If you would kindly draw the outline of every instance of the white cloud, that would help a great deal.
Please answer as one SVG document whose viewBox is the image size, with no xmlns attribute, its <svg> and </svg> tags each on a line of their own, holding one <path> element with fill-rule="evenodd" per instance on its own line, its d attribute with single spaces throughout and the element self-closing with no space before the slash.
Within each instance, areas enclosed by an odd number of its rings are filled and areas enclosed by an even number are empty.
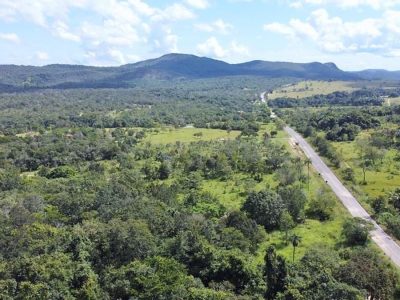
<svg viewBox="0 0 400 300">
<path fill-rule="evenodd" d="M 185 6 L 181 4 L 177 3 L 174 3 L 166 8 L 163 12 L 159 17 L 170 20 L 182 20 L 193 19 L 195 16 L 192 11 Z"/>
<path fill-rule="evenodd" d="M 310 24 L 306 22 L 303 22 L 297 19 L 294 19 L 290 21 L 290 26 L 293 28 L 295 28 L 296 32 L 299 36 L 302 36 L 313 39 L 314 40 L 318 38 L 318 33 L 316 29 Z"/>
<path fill-rule="evenodd" d="M 202 55 L 214 57 L 218 58 L 222 58 L 226 57 L 227 53 L 227 52 L 220 44 L 218 40 L 214 37 L 211 37 L 208 39 L 203 43 L 198 44 L 197 49 L 198 53 Z"/>
<path fill-rule="evenodd" d="M 398 34 L 400 34 L 400 11 L 394 11 L 390 10 L 385 13 L 386 25 L 389 31 L 390 31 L 397 35 Z"/>
<path fill-rule="evenodd" d="M 132 46 L 141 41 L 137 28 L 129 24 L 123 23 L 113 19 L 107 19 L 101 24 L 95 24 L 86 22 L 82 24 L 81 33 L 83 39 L 90 42 L 90 46 L 102 46 L 106 45 L 115 46 Z"/>
<path fill-rule="evenodd" d="M 100 66 L 111 66 L 109 65 L 117 66 L 138 61 L 140 57 L 136 55 L 131 53 L 127 54 L 120 50 L 115 48 L 105 49 L 94 51 L 87 51 L 85 55 L 86 60 L 88 64 Z"/>
<path fill-rule="evenodd" d="M 319 9 L 311 13 L 310 17 L 304 21 L 297 19 L 290 20 L 287 24 L 277 23 L 272 23 L 264 25 L 264 30 L 284 35 L 289 39 L 310 41 L 316 44 L 321 49 L 327 52 L 337 53 L 342 52 L 378 52 L 388 56 L 400 47 L 400 41 L 398 37 L 400 32 L 400 12 L 396 11 L 388 11 L 383 14 L 381 18 L 368 18 L 363 20 L 352 22 L 345 21 L 339 17 L 331 17 L 325 9 Z M 320 0 L 311 0 L 315 2 Z"/>
<path fill-rule="evenodd" d="M 242 45 L 235 41 L 232 41 L 228 47 L 224 48 L 220 43 L 217 38 L 211 37 L 204 42 L 197 45 L 197 50 L 198 54 L 211 57 L 218 58 L 218 59 L 227 58 L 233 59 L 247 57 L 251 54 L 247 46 Z"/>
<path fill-rule="evenodd" d="M 400 49 L 394 49 L 396 50 L 391 50 L 388 52 L 388 56 L 393 57 L 400 57 Z"/>
<path fill-rule="evenodd" d="M 155 14 L 156 13 L 156 9 L 150 6 L 146 3 L 142 2 L 142 0 L 129 0 L 129 2 L 136 12 L 142 15 L 149 16 L 151 16 Z"/>
<path fill-rule="evenodd" d="M 264 30 L 284 35 L 288 37 L 293 37 L 295 36 L 295 32 L 290 26 L 276 22 L 272 23 L 266 24 L 263 26 Z"/>
<path fill-rule="evenodd" d="M 377 10 L 380 9 L 386 9 L 400 4 L 400 0 L 295 0 L 290 3 L 290 7 L 301 7 L 305 4 L 320 6 L 333 5 L 343 8 L 354 8 L 364 6 L 370 7 Z"/>
<path fill-rule="evenodd" d="M 175 35 L 169 27 L 165 27 L 160 31 L 155 32 L 152 36 L 151 34 L 151 39 L 153 43 L 153 50 L 156 52 L 160 50 L 162 51 L 171 52 L 179 52 L 177 42 L 178 44 L 178 39 L 179 39 L 177 35 Z"/>
<path fill-rule="evenodd" d="M 57 21 L 53 26 L 54 30 L 54 34 L 59 37 L 63 39 L 72 41 L 77 42 L 78 42 L 81 40 L 79 35 L 71 33 L 67 24 L 61 21 Z"/>
<path fill-rule="evenodd" d="M 295 1 L 297 2 L 292 2 L 288 5 L 292 8 L 293 8 L 297 9 L 303 7 L 303 3 L 300 1 Z"/>
<path fill-rule="evenodd" d="M 221 19 L 219 19 L 211 23 L 204 23 L 196 24 L 195 26 L 198 30 L 206 32 L 214 32 L 222 34 L 229 34 L 232 29 L 234 28 L 232 24 L 228 23 L 227 23 Z"/>
<path fill-rule="evenodd" d="M 39 51 L 35 53 L 36 59 L 37 59 L 41 61 L 45 61 L 49 59 L 49 57 L 48 53 L 41 51 Z"/>
<path fill-rule="evenodd" d="M 44 26 L 48 26 L 48 18 L 52 18 L 65 19 L 67 16 L 71 8 L 78 8 L 86 5 L 92 0 L 65 0 L 61 1 L 47 0 L 37 0 L 33 1 L 29 0 L 0 0 L 0 19 L 11 21 L 21 18 L 39 25 Z"/>
<path fill-rule="evenodd" d="M 123 53 L 119 50 L 115 49 L 112 49 L 108 50 L 108 53 L 111 58 L 118 63 L 121 64 L 121 65 L 126 63 L 125 57 Z"/>
<path fill-rule="evenodd" d="M 37 0 L 0 0 L 0 20 L 11 22 L 23 20 L 40 26 L 47 30 L 55 36 L 68 41 L 78 42 L 87 54 L 85 58 L 93 63 L 98 59 L 99 63 L 105 63 L 114 59 L 114 63 L 129 62 L 132 57 L 129 53 L 136 53 L 138 48 L 149 53 L 154 51 L 153 55 L 162 54 L 168 51 L 177 51 L 179 38 L 172 30 L 174 23 L 190 20 L 196 17 L 189 7 L 198 8 L 206 7 L 208 1 L 191 1 L 187 2 L 177 1 L 163 7 L 154 7 L 143 0 Z M 80 23 L 71 22 L 70 18 L 73 10 L 78 10 L 92 17 Z M 16 39 L 9 36 L 2 39 Z"/>
<path fill-rule="evenodd" d="M 189 5 L 195 8 L 200 9 L 204 9 L 208 7 L 209 5 L 208 1 L 206 0 L 186 0 L 185 2 Z"/>
<path fill-rule="evenodd" d="M 0 33 L 0 40 L 4 40 L 10 42 L 15 43 L 17 44 L 21 42 L 21 41 L 18 35 L 14 33 Z"/>
<path fill-rule="evenodd" d="M 230 51 L 233 55 L 237 55 L 247 57 L 251 56 L 250 55 L 250 53 L 249 48 L 236 42 L 237 41 L 233 41 L 231 44 Z"/>
</svg>

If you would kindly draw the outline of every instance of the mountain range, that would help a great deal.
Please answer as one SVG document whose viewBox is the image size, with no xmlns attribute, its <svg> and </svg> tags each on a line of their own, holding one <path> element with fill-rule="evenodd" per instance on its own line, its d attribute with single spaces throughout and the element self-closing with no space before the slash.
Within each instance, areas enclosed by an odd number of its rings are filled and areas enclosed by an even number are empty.
<svg viewBox="0 0 400 300">
<path fill-rule="evenodd" d="M 326 80 L 400 80 L 400 71 L 372 70 L 353 72 L 347 72 L 340 69 L 333 63 L 321 63 L 317 62 L 307 63 L 273 62 L 257 60 L 244 63 L 232 64 L 210 58 L 184 54 L 168 54 L 161 57 L 116 67 L 95 67 L 89 66 L 56 64 L 39 67 L 33 66 L 0 65 L 0 91 L 14 91 L 30 89 L 53 88 L 113 88 L 130 87 L 138 80 L 143 79 L 160 80 L 213 78 L 231 76 L 258 76 L 275 78 L 280 77 L 290 77 L 303 79 Z"/>
</svg>

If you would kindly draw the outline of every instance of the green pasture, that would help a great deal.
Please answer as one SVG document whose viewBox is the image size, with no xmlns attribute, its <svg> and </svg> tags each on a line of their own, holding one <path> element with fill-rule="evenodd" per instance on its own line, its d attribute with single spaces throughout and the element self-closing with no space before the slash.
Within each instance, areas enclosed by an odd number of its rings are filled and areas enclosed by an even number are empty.
<svg viewBox="0 0 400 300">
<path fill-rule="evenodd" d="M 268 99 L 272 100 L 278 98 L 304 98 L 316 95 L 324 95 L 332 93 L 336 91 L 351 91 L 355 90 L 351 82 L 341 81 L 330 81 L 332 82 L 324 81 L 303 81 L 296 84 L 287 85 L 279 89 L 275 90 L 270 94 L 268 94 Z"/>
<path fill-rule="evenodd" d="M 225 130 L 216 129 L 192 128 L 171 128 L 167 127 L 167 128 L 156 129 L 146 133 L 146 136 L 143 142 L 149 142 L 153 144 L 168 144 L 178 142 L 186 143 L 198 141 L 223 140 L 234 139 L 240 134 L 240 131 L 233 131 L 229 132 Z"/>
<path fill-rule="evenodd" d="M 355 184 L 349 184 L 353 186 L 353 191 L 360 193 L 360 195 L 370 198 L 374 198 L 385 194 L 400 186 L 400 162 L 398 162 L 394 159 L 396 154 L 394 150 L 390 150 L 386 154 L 382 164 L 378 164 L 376 167 L 367 169 L 366 174 L 366 184 L 362 184 L 363 176 L 362 168 L 358 165 L 358 156 L 355 141 L 351 142 L 333 142 L 332 144 L 339 154 L 342 160 L 342 168 L 351 167 L 355 173 Z M 337 175 L 342 176 L 340 170 L 336 170 Z"/>
</svg>

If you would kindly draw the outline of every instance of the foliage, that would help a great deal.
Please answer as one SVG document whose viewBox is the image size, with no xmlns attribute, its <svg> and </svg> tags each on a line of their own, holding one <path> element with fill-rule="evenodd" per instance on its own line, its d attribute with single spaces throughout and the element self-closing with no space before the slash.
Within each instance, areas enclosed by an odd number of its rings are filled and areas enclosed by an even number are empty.
<svg viewBox="0 0 400 300">
<path fill-rule="evenodd" d="M 301 222 L 304 218 L 304 209 L 307 199 L 307 198 L 302 188 L 298 185 L 294 185 L 290 186 L 287 186 L 279 188 L 278 193 L 282 199 L 285 204 L 285 206 L 291 217 L 297 222 Z"/>
<path fill-rule="evenodd" d="M 369 249 L 360 249 L 354 251 L 345 265 L 339 268 L 337 277 L 347 283 L 357 287 L 361 290 L 365 290 L 369 299 L 388 299 L 392 298 L 395 289 L 395 285 L 397 278 L 397 276 L 394 271 L 382 264 L 377 253 Z"/>
<path fill-rule="evenodd" d="M 336 275 L 339 257 L 330 249 L 322 247 L 314 247 L 307 252 L 297 265 L 294 266 L 290 272 L 290 276 L 287 280 L 288 283 L 284 292 L 278 295 L 277 299 L 294 299 L 298 300 L 303 299 L 312 299 L 316 300 L 321 299 L 332 299 L 357 300 L 362 298 L 362 293 L 358 290 L 340 280 Z"/>
<path fill-rule="evenodd" d="M 323 221 L 327 220 L 331 217 L 333 212 L 334 202 L 335 201 L 330 194 L 328 194 L 325 190 L 321 189 L 317 193 L 315 197 L 310 200 L 309 206 L 307 210 L 307 213 L 310 217 L 319 219 L 319 220 Z"/>
<path fill-rule="evenodd" d="M 265 298 L 269 300 L 276 299 L 277 294 L 284 291 L 285 289 L 288 273 L 287 267 L 284 258 L 276 254 L 274 247 L 269 247 L 266 252 L 265 258 L 264 275 L 267 287 L 266 293 L 265 294 Z"/>
<path fill-rule="evenodd" d="M 345 244 L 353 246 L 357 245 L 364 246 L 368 242 L 369 238 L 369 233 L 370 227 L 368 223 L 362 219 L 356 219 L 358 218 L 355 219 L 350 219 L 345 222 L 343 226 L 343 228 L 342 235 L 343 235 L 345 239 Z"/>
<path fill-rule="evenodd" d="M 383 97 L 389 95 L 393 91 L 382 89 L 363 89 L 350 92 L 344 91 L 335 91 L 332 93 L 325 95 L 319 94 L 300 99 L 281 97 L 269 101 L 269 105 L 272 107 L 281 108 L 308 107 L 337 106 L 380 106 L 384 103 Z M 400 94 L 400 90 L 396 89 L 395 93 Z"/>
<path fill-rule="evenodd" d="M 270 230 L 278 228 L 282 213 L 284 213 L 285 205 L 282 199 L 279 195 L 272 191 L 268 190 L 265 190 L 260 192 L 253 192 L 247 197 L 246 201 L 243 206 L 243 210 L 248 213 L 250 217 L 254 219 L 259 224 L 264 226 L 268 230 Z"/>
</svg>

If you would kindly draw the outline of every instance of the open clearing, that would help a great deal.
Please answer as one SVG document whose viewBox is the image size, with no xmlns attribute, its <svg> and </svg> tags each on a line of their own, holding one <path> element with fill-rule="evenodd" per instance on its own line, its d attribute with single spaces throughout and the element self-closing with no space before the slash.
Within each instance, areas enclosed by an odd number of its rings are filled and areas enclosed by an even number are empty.
<svg viewBox="0 0 400 300">
<path fill-rule="evenodd" d="M 366 171 L 366 179 L 367 183 L 366 185 L 360 184 L 363 180 L 363 174 L 362 170 L 357 163 L 357 152 L 355 142 L 332 142 L 332 144 L 338 152 L 342 159 L 342 163 L 344 166 L 348 165 L 355 171 L 355 184 L 346 183 L 351 185 L 353 191 L 355 191 L 362 196 L 360 200 L 364 198 L 375 198 L 379 196 L 382 196 L 393 190 L 400 185 L 400 163 L 394 159 L 396 154 L 394 150 L 388 151 L 385 156 L 382 165 L 378 165 L 376 168 L 372 168 Z M 339 177 L 343 176 L 340 172 L 336 172 Z"/>
<path fill-rule="evenodd" d="M 400 97 L 397 97 L 393 98 L 389 98 L 385 101 L 386 105 L 390 106 L 393 105 L 400 105 Z"/>
<path fill-rule="evenodd" d="M 180 128 L 176 129 L 171 127 L 166 128 L 158 129 L 151 132 L 147 132 L 144 142 L 149 142 L 153 144 L 167 144 L 171 143 L 180 142 L 186 143 L 198 141 L 223 140 L 234 139 L 240 134 L 240 131 L 235 131 L 227 132 L 226 130 L 214 129 L 192 128 Z"/>
<path fill-rule="evenodd" d="M 303 81 L 296 84 L 287 85 L 279 89 L 275 90 L 270 94 L 268 94 L 268 99 L 287 98 L 297 98 L 299 99 L 321 94 L 326 95 L 338 91 L 346 91 L 351 92 L 357 89 L 352 86 L 352 82 L 340 81 L 334 81 L 330 82 L 326 81 Z"/>
</svg>

